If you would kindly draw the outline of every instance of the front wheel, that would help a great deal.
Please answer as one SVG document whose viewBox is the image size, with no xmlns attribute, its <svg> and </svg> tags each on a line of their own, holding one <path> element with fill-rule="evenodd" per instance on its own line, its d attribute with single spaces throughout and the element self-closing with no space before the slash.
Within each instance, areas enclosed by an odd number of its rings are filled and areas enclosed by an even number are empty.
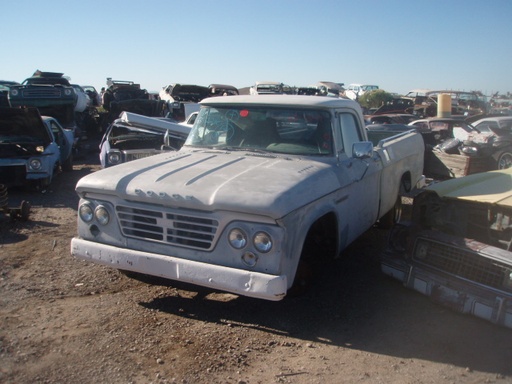
<svg viewBox="0 0 512 384">
<path fill-rule="evenodd" d="M 497 157 L 496 155 L 497 169 L 499 170 L 506 169 L 512 167 L 512 153 L 508 151 L 503 151 L 505 152 L 501 152 Z"/>
</svg>

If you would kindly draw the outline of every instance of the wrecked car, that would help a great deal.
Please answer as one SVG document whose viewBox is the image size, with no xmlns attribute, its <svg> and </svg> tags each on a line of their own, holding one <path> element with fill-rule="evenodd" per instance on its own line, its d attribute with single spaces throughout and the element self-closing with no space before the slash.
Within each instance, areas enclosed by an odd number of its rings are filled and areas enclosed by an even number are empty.
<svg viewBox="0 0 512 384">
<path fill-rule="evenodd" d="M 75 107 L 77 103 L 77 95 L 73 87 L 63 73 L 51 72 L 47 72 L 36 70 L 32 76 L 24 80 L 21 85 L 10 86 L 8 97 L 10 107 L 34 107 L 38 108 L 41 114 L 55 117 L 66 129 L 75 129 L 77 125 L 75 119 Z"/>
<path fill-rule="evenodd" d="M 0 80 L 0 107 L 9 107 L 10 105 L 8 99 L 8 95 L 10 87 L 12 86 L 21 85 L 17 82 L 4 80 Z"/>
<path fill-rule="evenodd" d="M 237 88 L 233 86 L 229 85 L 221 84 L 211 84 L 208 86 L 209 90 L 209 95 L 210 97 L 217 96 L 228 96 L 239 95 L 239 92 Z"/>
<path fill-rule="evenodd" d="M 471 116 L 472 115 L 486 113 L 490 110 L 490 104 L 486 101 L 484 96 L 476 92 L 472 92 L 445 90 L 437 90 L 419 89 L 412 90 L 404 96 L 413 101 L 414 105 L 412 113 L 422 118 L 435 117 L 438 112 L 438 96 L 441 94 L 449 94 L 451 98 L 451 107 L 450 111 L 451 115 Z"/>
<path fill-rule="evenodd" d="M 72 156 L 73 132 L 62 127 L 56 119 L 47 116 L 41 117 L 37 108 L 0 108 L 0 183 L 8 187 L 17 186 L 32 186 L 38 188 L 48 187 L 57 171 L 61 170 L 72 170 Z"/>
<path fill-rule="evenodd" d="M 103 168 L 138 159 L 154 155 L 166 151 L 179 150 L 185 141 L 190 131 L 190 127 L 161 119 L 149 117 L 128 112 L 123 112 L 107 129 L 100 143 L 100 162 Z"/>
<path fill-rule="evenodd" d="M 257 81 L 254 85 L 250 87 L 249 91 L 250 95 L 255 95 L 276 94 L 292 94 L 291 87 L 280 82 L 270 81 Z"/>
<path fill-rule="evenodd" d="M 497 164 L 497 169 L 505 169 L 512 166 L 512 116 L 499 116 L 495 117 L 491 117 L 483 118 L 474 122 L 472 125 L 481 133 L 491 133 L 494 137 L 493 146 L 495 149 L 493 156 Z"/>
<path fill-rule="evenodd" d="M 108 115 L 107 119 L 109 123 L 115 120 L 124 111 L 146 116 L 155 117 L 161 117 L 165 115 L 165 109 L 164 111 L 165 102 L 158 100 L 152 99 L 146 89 L 142 89 L 140 85 L 133 82 L 134 81 L 114 80 L 107 78 L 107 83 L 108 87 L 103 95 L 103 108 L 108 111 Z"/>
<path fill-rule="evenodd" d="M 470 174 L 499 169 L 494 156 L 498 148 L 494 145 L 495 138 L 489 133 L 482 133 L 460 118 L 436 118 L 422 119 L 411 122 L 409 126 L 416 128 L 423 136 L 425 144 L 425 167 L 424 172 L 427 177 L 441 180 L 451 178 L 462 177 Z"/>
<path fill-rule="evenodd" d="M 183 84 L 170 84 L 162 88 L 159 93 L 160 99 L 165 102 L 166 118 L 171 119 L 177 122 L 183 122 L 190 113 L 199 110 L 199 102 L 204 99 L 210 96 L 210 92 L 214 91 L 214 88 L 211 88 L 197 85 Z"/>
<path fill-rule="evenodd" d="M 462 313 L 473 315 L 500 325 L 512 328 L 512 168 L 503 170 L 480 173 L 431 185 L 413 199 L 411 220 L 396 224 L 391 230 L 387 248 L 381 255 L 381 268 L 383 273 L 400 281 L 407 287 L 428 296 L 434 301 Z"/>
<path fill-rule="evenodd" d="M 367 125 L 376 124 L 408 124 L 413 121 L 417 120 L 417 116 L 411 114 L 399 113 L 377 114 L 373 113 L 375 114 L 365 116 L 365 121 Z"/>
</svg>

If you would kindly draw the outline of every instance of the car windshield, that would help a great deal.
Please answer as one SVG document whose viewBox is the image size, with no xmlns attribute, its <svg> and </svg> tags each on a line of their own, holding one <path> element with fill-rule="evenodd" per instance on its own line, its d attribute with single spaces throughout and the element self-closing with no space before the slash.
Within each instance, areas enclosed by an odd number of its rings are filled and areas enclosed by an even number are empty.
<svg viewBox="0 0 512 384">
<path fill-rule="evenodd" d="M 332 135 L 331 120 L 328 112 L 304 109 L 254 107 L 238 107 L 226 106 L 218 107 L 208 106 L 201 109 L 184 146 L 191 146 L 234 151 L 238 150 L 277 153 L 295 155 L 332 155 Z"/>
</svg>

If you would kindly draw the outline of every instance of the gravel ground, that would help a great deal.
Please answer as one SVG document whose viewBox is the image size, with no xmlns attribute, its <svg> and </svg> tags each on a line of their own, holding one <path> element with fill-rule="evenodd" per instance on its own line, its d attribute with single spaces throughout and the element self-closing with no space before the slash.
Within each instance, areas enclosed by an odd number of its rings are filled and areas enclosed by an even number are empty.
<svg viewBox="0 0 512 384">
<path fill-rule="evenodd" d="M 475 318 L 462 315 L 430 302 L 427 298 L 406 289 L 380 272 L 378 256 L 385 243 L 387 232 L 381 229 L 371 229 L 345 251 L 341 258 L 326 268 L 309 291 L 299 297 L 287 298 L 280 302 L 269 302 L 162 281 L 141 282 L 131 279 L 115 270 L 74 259 L 70 254 L 70 241 L 76 230 L 76 211 L 78 200 L 73 188 L 80 177 L 99 170 L 97 152 L 75 162 L 73 172 L 59 174 L 50 188 L 44 192 L 10 191 L 10 203 L 14 206 L 26 199 L 33 204 L 29 220 L 12 222 L 0 212 L 0 383 L 355 383 L 512 383 L 512 331 Z"/>
</svg>

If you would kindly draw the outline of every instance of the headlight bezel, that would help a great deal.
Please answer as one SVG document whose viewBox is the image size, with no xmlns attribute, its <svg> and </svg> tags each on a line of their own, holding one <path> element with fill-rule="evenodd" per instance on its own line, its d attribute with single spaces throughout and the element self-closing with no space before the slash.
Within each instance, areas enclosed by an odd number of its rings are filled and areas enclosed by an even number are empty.
<svg viewBox="0 0 512 384">
<path fill-rule="evenodd" d="M 37 158 L 31 158 L 28 163 L 28 167 L 30 171 L 35 171 L 37 172 L 42 170 L 43 166 L 41 159 Z"/>
<path fill-rule="evenodd" d="M 123 163 L 123 157 L 121 151 L 117 150 L 110 150 L 107 154 L 107 161 L 108 165 L 117 165 Z"/>
</svg>

